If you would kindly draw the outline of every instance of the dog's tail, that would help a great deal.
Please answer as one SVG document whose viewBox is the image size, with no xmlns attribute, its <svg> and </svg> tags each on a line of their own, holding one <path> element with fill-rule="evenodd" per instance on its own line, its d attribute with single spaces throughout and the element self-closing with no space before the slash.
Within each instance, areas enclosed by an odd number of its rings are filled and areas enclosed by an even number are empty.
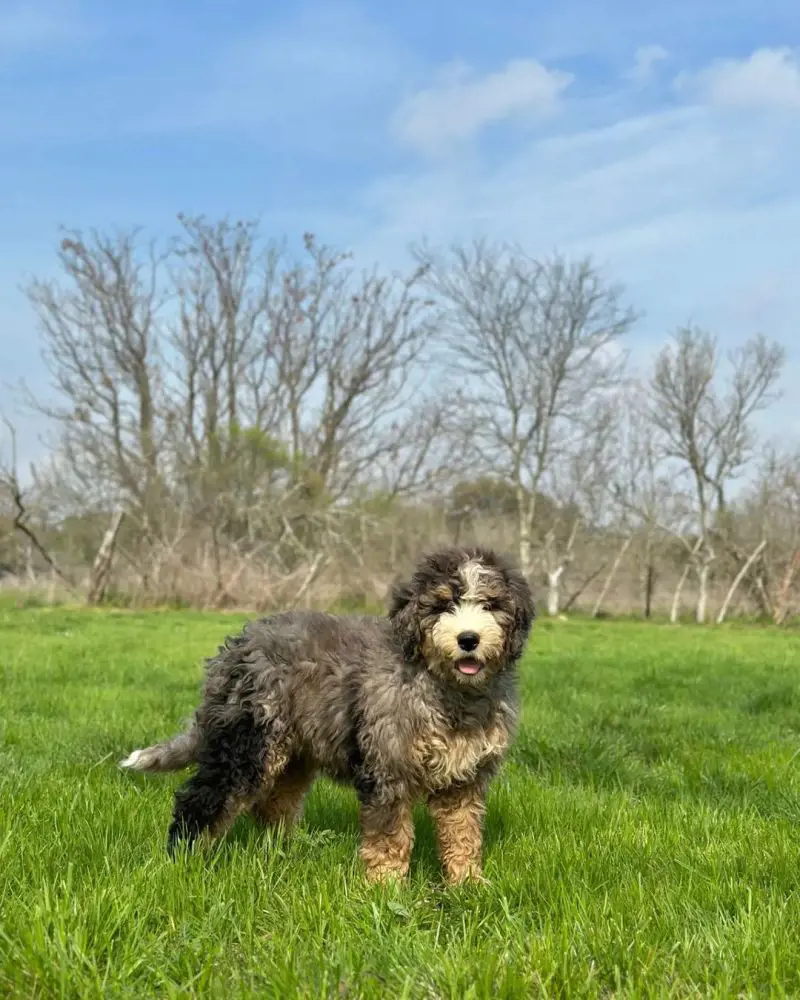
<svg viewBox="0 0 800 1000">
<path fill-rule="evenodd" d="M 195 726 L 167 741 L 145 748 L 135 750 L 126 758 L 118 765 L 123 768 L 143 772 L 165 772 L 181 770 L 195 762 L 199 741 L 199 734 Z"/>
</svg>

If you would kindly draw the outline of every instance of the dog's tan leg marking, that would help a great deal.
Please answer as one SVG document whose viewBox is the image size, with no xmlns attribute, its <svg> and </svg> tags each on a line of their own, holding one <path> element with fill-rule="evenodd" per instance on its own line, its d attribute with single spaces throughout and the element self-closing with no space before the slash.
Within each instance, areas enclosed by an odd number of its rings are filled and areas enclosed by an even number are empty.
<svg viewBox="0 0 800 1000">
<path fill-rule="evenodd" d="M 365 865 L 367 879 L 372 882 L 381 882 L 393 878 L 402 878 L 407 875 L 414 838 L 413 820 L 411 802 L 402 800 L 390 806 L 379 807 L 370 805 L 363 806 L 361 812 L 361 822 L 362 838 L 360 854 Z"/>
<path fill-rule="evenodd" d="M 481 860 L 483 819 L 485 810 L 484 798 L 485 790 L 481 782 L 465 786 L 458 786 L 433 794 L 429 800 L 429 809 L 435 824 L 439 851 L 447 880 L 452 884 L 458 884 L 466 880 L 483 881 Z"/>
<path fill-rule="evenodd" d="M 257 821 L 265 825 L 274 826 L 282 824 L 287 833 L 300 818 L 305 796 L 314 779 L 314 772 L 304 761 L 293 760 L 278 778 L 259 793 L 251 809 L 252 814 Z"/>
</svg>

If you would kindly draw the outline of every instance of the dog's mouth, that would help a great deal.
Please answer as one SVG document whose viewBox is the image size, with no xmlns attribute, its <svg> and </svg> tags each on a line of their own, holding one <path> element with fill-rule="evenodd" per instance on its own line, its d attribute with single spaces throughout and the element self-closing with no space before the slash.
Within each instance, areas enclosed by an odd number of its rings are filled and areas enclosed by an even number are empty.
<svg viewBox="0 0 800 1000">
<path fill-rule="evenodd" d="M 455 665 L 459 673 L 466 676 L 475 676 L 480 673 L 483 668 L 483 664 L 474 658 L 464 658 L 457 661 Z"/>
</svg>

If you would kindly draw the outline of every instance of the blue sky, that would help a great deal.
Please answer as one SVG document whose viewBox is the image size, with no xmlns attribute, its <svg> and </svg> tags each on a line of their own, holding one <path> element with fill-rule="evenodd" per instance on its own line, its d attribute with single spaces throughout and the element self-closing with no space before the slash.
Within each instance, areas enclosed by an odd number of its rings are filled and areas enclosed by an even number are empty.
<svg viewBox="0 0 800 1000">
<path fill-rule="evenodd" d="M 795 0 L 562 0 L 558 3 L 409 0 L 402 4 L 270 4 L 244 0 L 142 0 L 135 4 L 66 0 L 0 0 L 0 380 L 44 384 L 33 319 L 19 288 L 26 275 L 51 272 L 59 227 L 144 225 L 156 233 L 171 229 L 177 211 L 259 216 L 277 236 L 312 230 L 325 240 L 352 249 L 366 263 L 404 264 L 408 243 L 426 234 L 436 241 L 482 234 L 519 241 L 531 252 L 591 252 L 644 314 L 631 338 L 635 359 L 645 362 L 678 324 L 690 319 L 713 329 L 730 348 L 758 330 L 783 340 L 791 350 L 786 385 L 800 385 L 800 4 Z M 795 389 L 764 424 L 770 433 L 800 435 L 800 406 Z M 40 455 L 40 425 L 26 420 L 20 431 L 23 460 Z M 1 387 L 0 410 L 14 416 L 13 396 Z"/>
</svg>

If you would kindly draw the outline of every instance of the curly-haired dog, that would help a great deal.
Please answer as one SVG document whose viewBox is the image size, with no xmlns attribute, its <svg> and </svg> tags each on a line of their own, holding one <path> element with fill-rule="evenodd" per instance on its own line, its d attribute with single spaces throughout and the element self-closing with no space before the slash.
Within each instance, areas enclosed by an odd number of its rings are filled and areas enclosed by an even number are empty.
<svg viewBox="0 0 800 1000">
<path fill-rule="evenodd" d="M 310 612 L 287 612 L 250 622 L 208 662 L 204 696 L 190 730 L 165 743 L 133 752 L 121 765 L 139 771 L 170 771 L 196 763 L 198 771 L 178 790 L 168 842 L 171 853 L 180 842 L 222 833 L 239 813 L 248 810 L 262 823 L 290 825 L 299 815 L 305 794 L 317 773 L 354 784 L 361 804 L 362 857 L 371 880 L 407 874 L 413 839 L 412 809 L 415 799 L 425 797 L 434 819 L 441 858 L 449 881 L 480 877 L 483 811 L 487 786 L 509 745 L 516 717 L 515 666 L 523 651 L 534 617 L 533 599 L 523 575 L 490 550 L 450 548 L 424 557 L 409 581 L 393 587 L 388 618 L 340 617 Z"/>
</svg>

